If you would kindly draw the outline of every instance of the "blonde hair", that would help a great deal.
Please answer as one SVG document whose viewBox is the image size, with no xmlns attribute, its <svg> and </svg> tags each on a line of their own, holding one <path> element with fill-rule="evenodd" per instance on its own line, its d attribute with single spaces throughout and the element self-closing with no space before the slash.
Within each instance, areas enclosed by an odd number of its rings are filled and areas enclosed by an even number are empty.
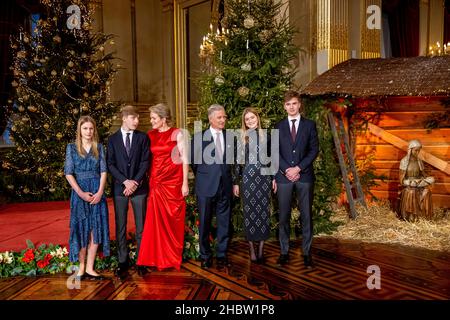
<svg viewBox="0 0 450 320">
<path fill-rule="evenodd" d="M 259 115 L 259 111 L 255 108 L 251 107 L 248 107 L 243 110 L 241 121 L 241 137 L 243 144 L 248 143 L 248 137 L 247 133 L 248 129 L 245 123 L 245 116 L 249 113 L 254 113 L 257 118 L 258 123 L 257 124 L 257 128 L 255 129 L 259 130 L 259 135 L 261 139 L 262 137 L 261 124 L 261 120 Z"/>
<path fill-rule="evenodd" d="M 170 110 L 165 104 L 161 103 L 159 103 L 149 108 L 149 111 L 154 113 L 160 117 L 160 118 L 164 118 L 166 119 L 166 123 L 168 126 L 172 126 L 172 119 Z"/>
<path fill-rule="evenodd" d="M 126 117 L 130 115 L 136 116 L 140 116 L 139 115 L 136 110 L 134 106 L 130 105 L 126 105 L 121 109 L 121 113 L 122 117 Z"/>
<path fill-rule="evenodd" d="M 83 158 L 87 156 L 87 154 L 85 150 L 82 146 L 81 126 L 85 123 L 89 122 L 93 124 L 94 130 L 91 149 L 94 156 L 97 160 L 99 158 L 98 145 L 98 134 L 95 120 L 92 117 L 88 116 L 81 116 L 78 121 L 77 127 L 76 140 L 76 146 L 78 154 Z"/>
</svg>

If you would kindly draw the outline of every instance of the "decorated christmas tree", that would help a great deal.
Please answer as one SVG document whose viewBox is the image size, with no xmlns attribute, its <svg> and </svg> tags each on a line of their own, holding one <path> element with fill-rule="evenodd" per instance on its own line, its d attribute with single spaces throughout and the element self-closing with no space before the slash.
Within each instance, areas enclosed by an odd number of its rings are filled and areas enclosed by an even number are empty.
<svg viewBox="0 0 450 320">
<path fill-rule="evenodd" d="M 224 106 L 229 119 L 228 128 L 240 128 L 242 111 L 247 107 L 259 107 L 263 128 L 272 129 L 278 121 L 286 117 L 284 109 L 284 93 L 289 89 L 294 89 L 293 79 L 296 72 L 294 61 L 300 49 L 294 43 L 295 30 L 289 23 L 283 10 L 283 2 L 274 0 L 227 0 L 225 14 L 215 31 L 211 25 L 211 32 L 204 37 L 200 50 L 200 56 L 204 70 L 199 82 L 201 97 L 199 107 L 204 126 L 208 124 L 206 109 L 215 102 Z M 316 121 L 320 143 L 320 153 L 314 164 L 316 174 L 315 193 L 313 207 L 314 233 L 330 232 L 336 228 L 338 224 L 332 221 L 333 206 L 341 190 L 339 170 L 335 156 L 332 137 L 327 120 L 327 109 L 321 104 L 314 104 L 309 101 L 303 101 L 305 117 Z M 236 205 L 232 219 L 234 231 L 242 231 L 242 210 Z M 299 212 L 294 209 L 291 224 L 300 228 Z M 276 220 L 273 225 L 276 229 Z"/>
<path fill-rule="evenodd" d="M 11 39 L 11 47 L 14 54 L 12 68 L 14 79 L 12 83 L 12 95 L 7 107 L 10 115 L 10 131 L 15 147 L 6 155 L 2 164 L 2 187 L 8 195 L 17 200 L 29 201 L 60 199 L 69 197 L 69 186 L 66 182 L 63 171 L 66 145 L 75 139 L 77 121 L 81 115 L 90 115 L 96 120 L 101 142 L 107 136 L 118 108 L 116 104 L 109 101 L 108 97 L 110 85 L 117 70 L 112 53 L 107 53 L 107 47 L 114 44 L 112 36 L 93 31 L 92 21 L 94 8 L 92 2 L 87 0 L 41 0 L 43 10 L 32 32 L 23 31 Z"/>
<path fill-rule="evenodd" d="M 200 108 L 203 118 L 206 119 L 206 108 L 213 103 L 219 103 L 225 107 L 229 120 L 229 128 L 240 128 L 240 119 L 243 109 L 250 106 L 260 108 L 264 127 L 271 127 L 285 115 L 282 111 L 284 92 L 292 86 L 292 82 L 295 72 L 292 62 L 299 49 L 292 43 L 295 31 L 289 24 L 285 14 L 282 10 L 282 2 L 273 0 L 231 0 L 226 2 L 225 15 L 215 32 L 211 25 L 211 32 L 204 38 L 200 53 L 204 73 L 200 80 L 200 91 L 201 95 Z"/>
</svg>

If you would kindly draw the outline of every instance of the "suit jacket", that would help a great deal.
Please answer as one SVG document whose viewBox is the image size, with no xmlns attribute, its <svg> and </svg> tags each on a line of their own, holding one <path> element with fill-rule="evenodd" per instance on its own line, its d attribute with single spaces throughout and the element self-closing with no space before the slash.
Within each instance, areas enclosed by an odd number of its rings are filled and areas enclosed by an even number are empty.
<svg viewBox="0 0 450 320">
<path fill-rule="evenodd" d="M 302 116 L 298 128 L 295 142 L 292 141 L 288 119 L 282 120 L 274 127 L 279 130 L 279 151 L 280 155 L 279 160 L 279 169 L 276 175 L 276 179 L 277 183 L 290 183 L 290 182 L 285 175 L 285 170 L 291 167 L 299 166 L 301 170 L 300 175 L 300 182 L 314 182 L 315 179 L 313 166 L 313 162 L 319 154 L 319 143 L 317 133 L 316 125 L 314 121 L 307 119 Z"/>
<path fill-rule="evenodd" d="M 195 192 L 197 196 L 211 197 L 214 196 L 217 192 L 222 177 L 223 187 L 225 191 L 225 195 L 231 197 L 232 195 L 232 163 L 234 160 L 234 156 L 233 139 L 234 135 L 230 134 L 227 135 L 227 131 L 223 129 L 224 143 L 224 151 L 222 164 L 218 164 L 214 162 L 215 152 L 215 147 L 214 140 L 209 129 L 195 135 L 191 142 L 191 167 L 195 176 Z"/>
<path fill-rule="evenodd" d="M 121 131 L 120 129 L 108 138 L 107 163 L 109 171 L 112 175 L 113 179 L 113 193 L 115 196 L 119 195 L 123 195 L 123 191 L 125 187 L 122 183 L 126 180 L 134 180 L 138 182 L 139 186 L 133 195 L 138 195 L 147 194 L 149 189 L 148 178 L 148 172 L 150 160 L 150 140 L 146 134 L 137 130 L 134 131 L 132 141 L 130 153 L 130 157 L 127 155 Z"/>
</svg>

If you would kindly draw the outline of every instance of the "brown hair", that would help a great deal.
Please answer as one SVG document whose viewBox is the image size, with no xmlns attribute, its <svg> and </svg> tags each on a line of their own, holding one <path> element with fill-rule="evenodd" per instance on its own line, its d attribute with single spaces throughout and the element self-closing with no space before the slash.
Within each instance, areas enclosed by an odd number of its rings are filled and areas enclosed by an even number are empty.
<svg viewBox="0 0 450 320">
<path fill-rule="evenodd" d="M 77 127 L 76 140 L 76 146 L 78 154 L 83 158 L 87 156 L 87 154 L 85 150 L 82 146 L 81 126 L 85 123 L 89 122 L 93 124 L 94 130 L 91 149 L 94 156 L 97 160 L 99 158 L 98 145 L 98 134 L 95 120 L 92 117 L 88 116 L 81 116 L 78 121 Z"/>
<path fill-rule="evenodd" d="M 285 92 L 284 97 L 284 102 L 286 102 L 292 99 L 293 98 L 297 98 L 300 103 L 300 95 L 297 91 L 291 90 L 289 90 Z"/>
<path fill-rule="evenodd" d="M 136 116 L 140 116 L 139 115 L 136 110 L 134 106 L 130 105 L 125 105 L 121 110 L 122 117 L 126 117 L 130 115 Z"/>
<path fill-rule="evenodd" d="M 303 105 L 301 100 L 300 93 L 296 91 L 292 90 L 289 90 L 285 92 L 284 97 L 284 104 L 293 98 L 297 98 L 300 107 L 299 112 L 302 113 L 303 113 Z"/>
<path fill-rule="evenodd" d="M 170 126 L 172 125 L 172 119 L 170 110 L 165 104 L 161 103 L 159 103 L 149 108 L 149 111 L 154 113 L 160 117 L 161 118 L 165 118 L 166 120 L 167 125 Z"/>
</svg>

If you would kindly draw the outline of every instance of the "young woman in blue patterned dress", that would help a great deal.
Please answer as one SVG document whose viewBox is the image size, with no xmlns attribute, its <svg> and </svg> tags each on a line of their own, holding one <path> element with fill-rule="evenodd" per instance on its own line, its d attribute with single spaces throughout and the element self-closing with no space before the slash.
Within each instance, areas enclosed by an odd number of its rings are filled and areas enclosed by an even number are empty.
<svg viewBox="0 0 450 320">
<path fill-rule="evenodd" d="M 76 141 L 67 145 L 64 170 L 66 178 L 72 188 L 70 204 L 70 222 L 69 257 L 71 262 L 79 261 L 79 268 L 77 277 L 81 279 L 101 280 L 105 279 L 94 270 L 94 266 L 98 245 L 102 244 L 103 255 L 108 257 L 110 253 L 109 232 L 109 222 L 108 209 L 104 192 L 107 175 L 107 169 L 104 148 L 98 141 L 98 135 L 95 122 L 90 116 L 82 116 L 78 121 L 76 137 Z"/>
</svg>

